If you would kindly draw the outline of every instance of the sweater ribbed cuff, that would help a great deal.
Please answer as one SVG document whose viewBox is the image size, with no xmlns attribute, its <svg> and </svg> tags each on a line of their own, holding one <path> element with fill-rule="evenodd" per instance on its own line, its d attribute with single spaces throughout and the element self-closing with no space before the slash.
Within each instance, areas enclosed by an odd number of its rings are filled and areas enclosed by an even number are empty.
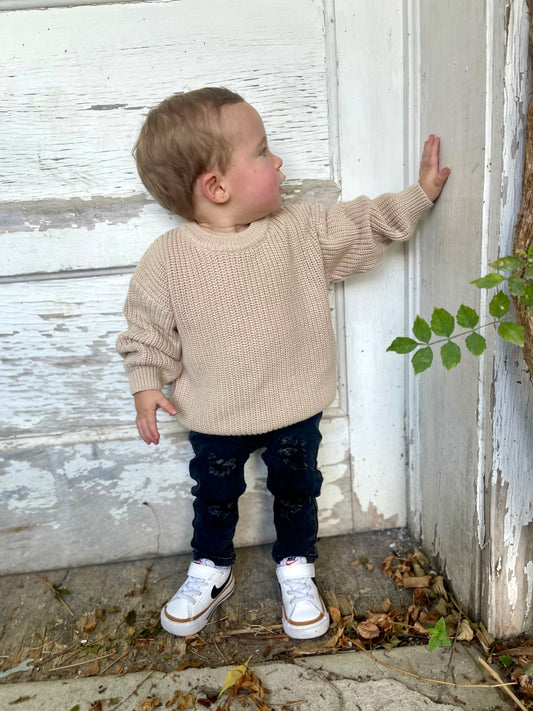
<svg viewBox="0 0 533 711">
<path fill-rule="evenodd" d="M 152 366 L 145 366 L 147 367 L 138 368 L 128 373 L 131 394 L 133 395 L 143 390 L 158 389 L 162 389 L 163 383 L 161 380 L 159 368 Z"/>
<path fill-rule="evenodd" d="M 418 182 L 417 182 L 399 193 L 399 195 L 411 220 L 415 223 L 422 217 L 423 213 L 434 205 L 434 204 L 428 197 Z"/>
</svg>

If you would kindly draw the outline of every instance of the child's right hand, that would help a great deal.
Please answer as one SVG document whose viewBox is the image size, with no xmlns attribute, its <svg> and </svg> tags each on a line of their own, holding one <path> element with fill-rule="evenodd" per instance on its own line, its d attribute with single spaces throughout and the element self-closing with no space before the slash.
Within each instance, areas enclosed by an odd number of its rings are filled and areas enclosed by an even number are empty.
<svg viewBox="0 0 533 711">
<path fill-rule="evenodd" d="M 157 426 L 156 409 L 161 408 L 171 415 L 177 415 L 176 409 L 160 390 L 152 389 L 137 392 L 134 396 L 135 407 L 137 412 L 136 423 L 139 434 L 148 445 L 152 443 L 156 446 L 159 442 L 160 436 Z"/>
<path fill-rule="evenodd" d="M 421 159 L 419 173 L 419 183 L 429 199 L 433 202 L 438 198 L 451 171 L 447 166 L 439 170 L 439 161 L 440 137 L 431 134 L 425 142 Z"/>
</svg>

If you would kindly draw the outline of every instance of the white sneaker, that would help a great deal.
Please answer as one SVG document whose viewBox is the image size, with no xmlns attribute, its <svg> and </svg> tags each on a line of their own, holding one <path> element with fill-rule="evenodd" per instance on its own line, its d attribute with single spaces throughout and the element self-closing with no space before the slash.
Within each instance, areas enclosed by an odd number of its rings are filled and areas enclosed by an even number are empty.
<svg viewBox="0 0 533 711">
<path fill-rule="evenodd" d="M 306 562 L 306 557 L 285 558 L 278 566 L 276 572 L 282 595 L 282 618 L 283 628 L 286 634 L 293 638 L 300 639 L 308 639 L 320 636 L 326 633 L 330 624 L 329 615 L 319 593 L 314 579 L 315 571 L 314 564 Z"/>
<path fill-rule="evenodd" d="M 235 587 L 235 582 L 231 567 L 216 567 L 211 560 L 202 559 L 191 563 L 188 570 L 188 576 L 186 580 L 173 597 L 161 610 L 161 625 L 166 631 L 178 636 L 185 636 L 197 633 L 206 625 L 210 616 L 217 606 L 232 595 Z"/>
</svg>

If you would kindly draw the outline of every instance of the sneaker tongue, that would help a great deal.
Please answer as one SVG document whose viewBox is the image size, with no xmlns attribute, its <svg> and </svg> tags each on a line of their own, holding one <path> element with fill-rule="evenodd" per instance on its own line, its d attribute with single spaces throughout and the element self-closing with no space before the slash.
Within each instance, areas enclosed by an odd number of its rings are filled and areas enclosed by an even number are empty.
<svg viewBox="0 0 533 711">
<path fill-rule="evenodd" d="M 198 564 L 204 565 L 210 567 L 216 567 L 214 563 L 214 562 L 209 559 L 201 558 L 203 559 L 201 559 L 194 561 Z"/>
<path fill-rule="evenodd" d="M 306 557 L 300 556 L 292 556 L 290 557 L 285 558 L 278 564 L 281 566 L 285 566 L 294 564 L 295 563 L 304 564 L 308 563 Z"/>
</svg>

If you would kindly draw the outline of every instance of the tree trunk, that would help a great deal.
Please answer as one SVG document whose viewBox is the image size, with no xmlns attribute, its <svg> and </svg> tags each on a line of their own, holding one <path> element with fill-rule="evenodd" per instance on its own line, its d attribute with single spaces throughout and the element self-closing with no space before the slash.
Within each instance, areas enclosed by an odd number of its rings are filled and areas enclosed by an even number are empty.
<svg viewBox="0 0 533 711">
<path fill-rule="evenodd" d="M 533 244 L 533 96 L 528 107 L 524 172 L 521 207 L 517 220 L 513 247 L 514 251 L 521 249 L 526 251 Z M 533 309 L 524 307 L 517 298 L 513 297 L 518 319 L 525 329 L 525 344 L 523 352 L 530 375 L 533 380 Z M 527 0 L 530 17 L 529 42 L 529 53 L 530 61 L 533 61 L 533 0 Z"/>
</svg>

